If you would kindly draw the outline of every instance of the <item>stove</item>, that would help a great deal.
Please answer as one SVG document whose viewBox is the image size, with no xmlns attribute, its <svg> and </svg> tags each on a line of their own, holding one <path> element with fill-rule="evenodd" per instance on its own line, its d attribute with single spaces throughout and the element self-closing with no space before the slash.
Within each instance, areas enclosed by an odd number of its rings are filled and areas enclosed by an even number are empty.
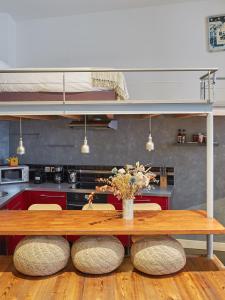
<svg viewBox="0 0 225 300">
<path fill-rule="evenodd" d="M 94 190 L 96 186 L 96 185 L 95 181 L 94 183 L 90 182 L 76 182 L 76 183 L 71 185 L 70 188 L 73 189 L 90 189 Z"/>
</svg>

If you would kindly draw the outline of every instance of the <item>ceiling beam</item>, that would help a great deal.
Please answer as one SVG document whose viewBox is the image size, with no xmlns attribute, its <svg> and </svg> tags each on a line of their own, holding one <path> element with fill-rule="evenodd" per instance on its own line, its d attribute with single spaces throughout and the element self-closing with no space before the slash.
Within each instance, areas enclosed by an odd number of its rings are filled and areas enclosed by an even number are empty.
<svg viewBox="0 0 225 300">
<path fill-rule="evenodd" d="M 58 116 L 38 115 L 20 115 L 16 116 L 18 120 L 20 118 L 30 120 L 54 120 L 58 118 Z M 16 117 L 14 116 L 9 116 L 12 117 Z"/>
<path fill-rule="evenodd" d="M 78 121 L 83 119 L 82 115 L 59 115 L 60 117 L 68 119 L 78 120 Z"/>
<path fill-rule="evenodd" d="M 179 115 L 175 115 L 175 118 L 182 119 L 186 119 L 194 117 L 204 117 L 207 115 L 205 114 L 181 114 Z"/>
<path fill-rule="evenodd" d="M 19 120 L 19 117 L 15 116 L 0 116 L 0 120 L 5 121 L 15 121 Z"/>
<path fill-rule="evenodd" d="M 142 119 L 140 120 L 145 119 L 149 119 L 150 115 L 152 119 L 153 118 L 160 116 L 162 114 L 139 114 L 135 115 L 131 114 L 133 115 L 119 115 L 113 116 L 117 119 Z"/>
</svg>

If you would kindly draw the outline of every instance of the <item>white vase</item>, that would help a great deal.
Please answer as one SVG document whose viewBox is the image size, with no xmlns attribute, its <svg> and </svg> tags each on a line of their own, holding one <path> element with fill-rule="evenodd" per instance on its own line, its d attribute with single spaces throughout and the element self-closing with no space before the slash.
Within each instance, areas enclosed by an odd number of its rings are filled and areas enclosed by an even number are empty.
<svg viewBox="0 0 225 300">
<path fill-rule="evenodd" d="M 128 220 L 132 220 L 134 216 L 133 200 L 134 199 L 125 199 L 127 200 L 123 200 L 123 219 Z"/>
</svg>

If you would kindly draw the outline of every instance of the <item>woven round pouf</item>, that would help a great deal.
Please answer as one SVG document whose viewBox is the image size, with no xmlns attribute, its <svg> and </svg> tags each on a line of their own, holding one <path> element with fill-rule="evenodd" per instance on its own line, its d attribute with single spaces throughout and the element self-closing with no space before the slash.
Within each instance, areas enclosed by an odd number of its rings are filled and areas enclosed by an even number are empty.
<svg viewBox="0 0 225 300">
<path fill-rule="evenodd" d="M 146 237 L 134 243 L 131 248 L 131 259 L 133 264 L 135 268 L 144 273 L 151 275 L 162 275 L 171 274 L 176 272 L 180 270 L 185 266 L 186 262 L 186 256 L 184 250 L 182 246 L 178 241 L 171 237 L 167 236 L 152 236 L 150 237 Z"/>
<path fill-rule="evenodd" d="M 53 274 L 61 270 L 67 265 L 70 254 L 70 249 L 68 241 L 62 237 L 58 236 L 34 236 L 30 237 L 26 237 L 20 241 L 15 250 L 13 258 L 15 268 L 20 272 L 26 275 L 35 276 L 44 276 Z"/>
<path fill-rule="evenodd" d="M 71 251 L 72 260 L 75 267 L 80 271 L 84 273 L 93 274 L 103 274 L 108 273 L 114 270 L 119 267 L 123 260 L 124 256 L 124 248 L 120 241 L 116 237 L 110 236 L 83 236 L 73 243 Z"/>
</svg>

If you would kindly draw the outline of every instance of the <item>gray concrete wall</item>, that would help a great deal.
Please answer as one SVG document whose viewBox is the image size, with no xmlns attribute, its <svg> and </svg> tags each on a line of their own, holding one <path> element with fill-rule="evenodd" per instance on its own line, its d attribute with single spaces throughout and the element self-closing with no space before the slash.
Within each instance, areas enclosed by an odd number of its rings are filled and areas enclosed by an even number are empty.
<svg viewBox="0 0 225 300">
<path fill-rule="evenodd" d="M 9 123 L 6 121 L 0 121 L 0 164 L 1 164 L 5 163 L 5 159 L 9 156 Z"/>
<path fill-rule="evenodd" d="M 121 120 L 117 131 L 109 130 L 88 130 L 88 141 L 92 152 L 88 155 L 82 155 L 80 152 L 80 147 L 83 141 L 83 129 L 71 129 L 67 127 L 69 120 L 46 121 L 23 121 L 24 141 L 27 150 L 26 155 L 21 158 L 21 163 L 44 164 L 105 165 L 122 165 L 128 163 L 132 163 L 139 160 L 144 163 L 151 163 L 158 166 L 163 164 L 175 167 L 175 192 L 173 202 L 173 208 L 178 209 L 184 209 L 194 205 L 199 205 L 205 201 L 206 193 L 205 175 L 206 169 L 206 147 L 200 146 L 188 146 L 180 147 L 174 144 L 178 128 L 186 129 L 188 134 L 202 132 L 206 131 L 205 124 L 207 119 L 203 118 L 180 119 L 166 116 L 161 116 L 152 120 L 152 133 L 155 144 L 155 151 L 150 153 L 145 150 L 145 145 L 148 134 L 148 120 Z M 225 197 L 224 171 L 225 161 L 225 119 L 218 116 L 215 120 L 215 135 L 220 144 L 215 150 L 215 173 L 216 177 L 215 184 L 215 199 Z M 10 122 L 10 154 L 14 155 L 18 141 L 18 122 Z"/>
</svg>

